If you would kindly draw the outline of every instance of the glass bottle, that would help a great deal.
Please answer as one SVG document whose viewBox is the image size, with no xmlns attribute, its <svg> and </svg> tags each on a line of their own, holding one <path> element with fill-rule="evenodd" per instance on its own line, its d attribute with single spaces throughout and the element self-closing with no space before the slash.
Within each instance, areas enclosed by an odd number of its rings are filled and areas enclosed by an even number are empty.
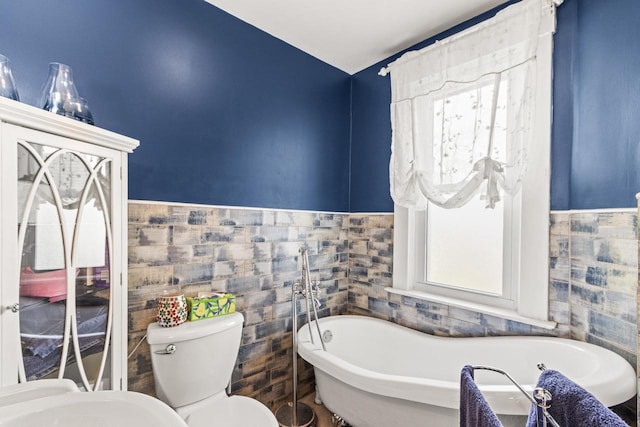
<svg viewBox="0 0 640 427">
<path fill-rule="evenodd" d="M 18 93 L 9 63 L 8 58 L 0 54 L 0 96 L 19 101 L 19 97 Z"/>
<path fill-rule="evenodd" d="M 40 99 L 39 104 L 45 110 L 64 115 L 63 103 L 71 98 L 76 98 L 80 97 L 73 81 L 73 76 L 72 69 L 67 65 L 59 63 L 50 63 L 49 68 L 49 75 L 43 87 Z"/>
<path fill-rule="evenodd" d="M 43 109 L 90 124 L 94 124 L 93 118 L 86 101 L 80 97 L 74 83 L 72 69 L 67 65 L 60 63 L 50 63 L 48 78 L 43 87 L 39 104 Z"/>
<path fill-rule="evenodd" d="M 63 104 L 63 115 L 67 116 L 79 121 L 93 125 L 94 123 L 93 117 L 88 105 L 87 101 L 81 97 L 75 98 L 71 97 L 66 100 Z"/>
</svg>

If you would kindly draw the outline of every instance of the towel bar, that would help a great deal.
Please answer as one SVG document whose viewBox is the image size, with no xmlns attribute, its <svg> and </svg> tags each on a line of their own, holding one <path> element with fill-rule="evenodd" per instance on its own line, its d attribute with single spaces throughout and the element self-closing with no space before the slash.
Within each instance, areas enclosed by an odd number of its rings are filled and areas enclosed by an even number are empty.
<svg viewBox="0 0 640 427">
<path fill-rule="evenodd" d="M 512 376 L 505 371 L 494 367 L 479 365 L 472 365 L 473 370 L 487 370 L 501 374 L 506 377 L 518 388 L 521 393 L 525 395 L 530 402 L 537 407 L 540 412 L 544 415 L 542 427 L 547 427 L 547 420 L 552 427 L 560 427 L 560 426 L 553 417 L 549 414 L 548 409 L 550 406 L 549 402 L 552 396 L 547 390 L 540 388 L 534 388 L 533 395 L 529 394 Z M 546 369 L 545 365 L 540 362 L 537 366 L 542 372 Z"/>
</svg>

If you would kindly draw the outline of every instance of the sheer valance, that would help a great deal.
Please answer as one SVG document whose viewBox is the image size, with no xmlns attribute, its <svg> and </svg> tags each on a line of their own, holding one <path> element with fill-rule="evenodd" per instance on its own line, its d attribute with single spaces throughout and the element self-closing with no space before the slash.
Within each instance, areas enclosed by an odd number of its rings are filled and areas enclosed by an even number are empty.
<svg viewBox="0 0 640 427">
<path fill-rule="evenodd" d="M 499 12 L 496 16 L 461 33 L 420 50 L 407 53 L 390 65 L 392 94 L 391 119 L 393 133 L 390 166 L 390 189 L 393 200 L 399 206 L 425 209 L 428 200 L 439 206 L 449 208 L 461 207 L 480 191 L 488 207 L 494 207 L 502 192 L 513 194 L 517 193 L 527 161 L 527 153 L 535 120 L 535 91 L 536 53 L 539 35 L 553 32 L 555 25 L 555 6 L 544 0 L 524 0 Z"/>
</svg>

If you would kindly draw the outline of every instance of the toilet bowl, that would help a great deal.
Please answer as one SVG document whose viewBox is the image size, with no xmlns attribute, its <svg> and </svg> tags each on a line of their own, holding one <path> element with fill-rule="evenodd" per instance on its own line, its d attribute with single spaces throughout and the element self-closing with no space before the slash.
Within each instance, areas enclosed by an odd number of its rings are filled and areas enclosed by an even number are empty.
<svg viewBox="0 0 640 427">
<path fill-rule="evenodd" d="M 244 318 L 239 312 L 227 315 L 193 322 L 187 322 L 175 327 L 161 327 L 156 323 L 150 324 L 147 329 L 147 340 L 150 346 L 156 392 L 159 398 L 173 408 L 185 421 L 191 427 L 208 427 L 214 425 L 233 427 L 278 427 L 278 422 L 269 409 L 257 400 L 242 396 L 227 396 L 225 389 L 231 378 L 239 348 Z"/>
<path fill-rule="evenodd" d="M 254 426 L 277 427 L 278 423 L 274 416 L 268 408 L 256 400 L 242 396 L 230 396 L 202 407 L 183 417 L 190 427 L 209 427 L 213 425 L 240 427 Z"/>
</svg>

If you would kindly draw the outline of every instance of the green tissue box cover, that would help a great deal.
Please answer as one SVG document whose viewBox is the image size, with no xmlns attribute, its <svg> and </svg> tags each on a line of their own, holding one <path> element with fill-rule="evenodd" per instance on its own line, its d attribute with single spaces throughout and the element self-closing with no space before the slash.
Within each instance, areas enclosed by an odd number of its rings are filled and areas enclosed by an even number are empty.
<svg viewBox="0 0 640 427">
<path fill-rule="evenodd" d="M 186 298 L 189 310 L 188 315 L 188 320 L 193 321 L 205 319 L 233 313 L 236 311 L 236 295 L 227 292 L 224 296 L 206 298 L 188 297 Z"/>
</svg>

